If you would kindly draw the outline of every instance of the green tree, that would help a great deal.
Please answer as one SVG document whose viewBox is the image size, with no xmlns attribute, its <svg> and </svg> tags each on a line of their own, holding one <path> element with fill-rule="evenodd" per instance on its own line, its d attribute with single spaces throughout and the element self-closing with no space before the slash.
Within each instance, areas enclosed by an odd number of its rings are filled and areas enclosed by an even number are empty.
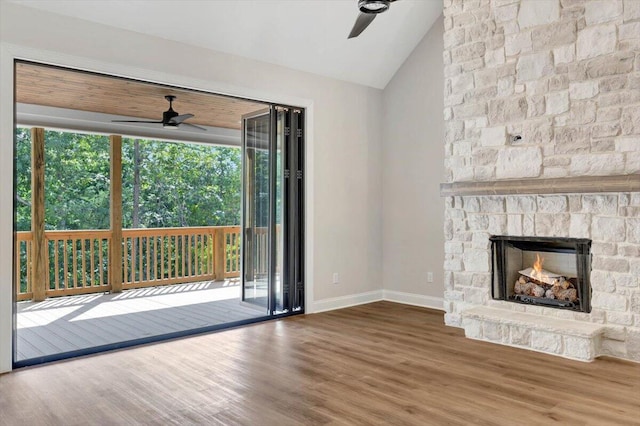
<svg viewBox="0 0 640 426">
<path fill-rule="evenodd" d="M 240 223 L 240 191 L 241 187 L 240 162 L 240 150 L 235 148 L 164 142 L 149 140 L 123 139 L 123 221 L 125 227 L 169 227 L 235 225 Z M 140 201 L 136 206 L 134 201 L 137 197 Z"/>
<path fill-rule="evenodd" d="M 105 136 L 53 131 L 45 131 L 45 221 L 47 229 L 108 229 L 110 225 L 109 220 L 109 193 L 110 189 L 109 164 L 109 139 Z"/>
<path fill-rule="evenodd" d="M 29 231 L 31 228 L 31 138 L 30 131 L 22 128 L 17 128 L 15 136 L 15 157 L 14 161 L 15 177 L 15 222 L 17 231 Z"/>
<path fill-rule="evenodd" d="M 123 227 L 168 227 L 238 225 L 240 221 L 241 160 L 239 148 L 124 138 L 123 143 Z M 47 229 L 109 229 L 109 139 L 105 136 L 47 130 L 45 134 L 45 220 Z M 26 231 L 31 228 L 31 129 L 17 128 L 15 151 L 15 209 L 17 230 Z"/>
</svg>

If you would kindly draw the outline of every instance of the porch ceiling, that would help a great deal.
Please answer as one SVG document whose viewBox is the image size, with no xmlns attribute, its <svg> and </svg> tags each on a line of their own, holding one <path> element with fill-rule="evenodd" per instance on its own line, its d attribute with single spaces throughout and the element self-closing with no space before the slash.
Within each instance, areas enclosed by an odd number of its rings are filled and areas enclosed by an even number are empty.
<svg viewBox="0 0 640 426">
<path fill-rule="evenodd" d="M 64 69 L 44 65 L 25 63 L 18 63 L 16 67 L 16 102 L 75 110 L 125 116 L 144 119 L 161 120 L 163 112 L 168 109 L 168 102 L 164 99 L 164 95 L 177 95 L 173 108 L 181 114 L 190 113 L 196 115 L 187 122 L 198 125 L 240 130 L 240 120 L 242 115 L 266 108 L 264 104 L 221 96 L 172 88 L 149 83 L 139 82 L 120 78 Z"/>
</svg>

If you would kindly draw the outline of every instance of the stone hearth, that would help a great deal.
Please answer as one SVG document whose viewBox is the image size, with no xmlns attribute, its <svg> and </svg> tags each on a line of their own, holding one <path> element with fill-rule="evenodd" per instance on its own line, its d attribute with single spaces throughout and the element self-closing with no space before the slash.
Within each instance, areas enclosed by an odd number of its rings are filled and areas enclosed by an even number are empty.
<svg viewBox="0 0 640 426">
<path fill-rule="evenodd" d="M 606 330 L 605 326 L 600 324 L 587 322 L 561 320 L 524 313 L 480 306 L 465 310 L 462 314 L 466 337 L 479 340 L 483 340 L 562 356 L 568 358 L 583 361 L 591 361 L 602 352 L 601 342 Z"/>
<path fill-rule="evenodd" d="M 467 336 L 587 361 L 602 354 L 640 361 L 640 3 L 634 0 L 587 1 L 573 0 L 444 0 L 445 148 L 446 175 L 442 193 L 446 198 L 445 227 L 445 320 L 448 325 L 465 328 Z M 493 235 L 586 238 L 592 240 L 591 312 L 571 312 L 539 306 L 510 303 L 491 299 L 491 254 L 489 238 Z"/>
</svg>

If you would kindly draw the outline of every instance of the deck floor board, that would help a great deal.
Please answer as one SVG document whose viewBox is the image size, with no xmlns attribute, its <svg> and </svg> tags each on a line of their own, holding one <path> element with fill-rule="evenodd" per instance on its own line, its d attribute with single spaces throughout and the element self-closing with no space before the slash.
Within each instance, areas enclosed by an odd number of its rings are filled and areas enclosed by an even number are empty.
<svg viewBox="0 0 640 426">
<path fill-rule="evenodd" d="M 19 302 L 17 312 L 17 361 L 81 350 L 89 348 L 221 324 L 263 316 L 267 313 L 240 302 L 240 288 L 237 281 L 204 283 L 200 285 L 186 284 L 124 291 L 124 293 L 75 296 L 49 299 L 43 302 Z"/>
</svg>

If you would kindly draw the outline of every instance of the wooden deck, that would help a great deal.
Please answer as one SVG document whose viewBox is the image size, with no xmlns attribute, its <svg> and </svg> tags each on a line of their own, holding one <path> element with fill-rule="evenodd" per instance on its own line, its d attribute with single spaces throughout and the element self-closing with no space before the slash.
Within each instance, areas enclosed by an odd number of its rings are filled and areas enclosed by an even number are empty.
<svg viewBox="0 0 640 426">
<path fill-rule="evenodd" d="M 240 287 L 238 279 L 218 282 L 214 281 L 130 290 L 115 294 L 106 293 L 51 298 L 41 302 L 18 302 L 17 307 L 17 362 L 29 359 L 166 334 L 254 318 L 266 315 L 266 310 L 261 310 L 240 302 Z"/>
</svg>

